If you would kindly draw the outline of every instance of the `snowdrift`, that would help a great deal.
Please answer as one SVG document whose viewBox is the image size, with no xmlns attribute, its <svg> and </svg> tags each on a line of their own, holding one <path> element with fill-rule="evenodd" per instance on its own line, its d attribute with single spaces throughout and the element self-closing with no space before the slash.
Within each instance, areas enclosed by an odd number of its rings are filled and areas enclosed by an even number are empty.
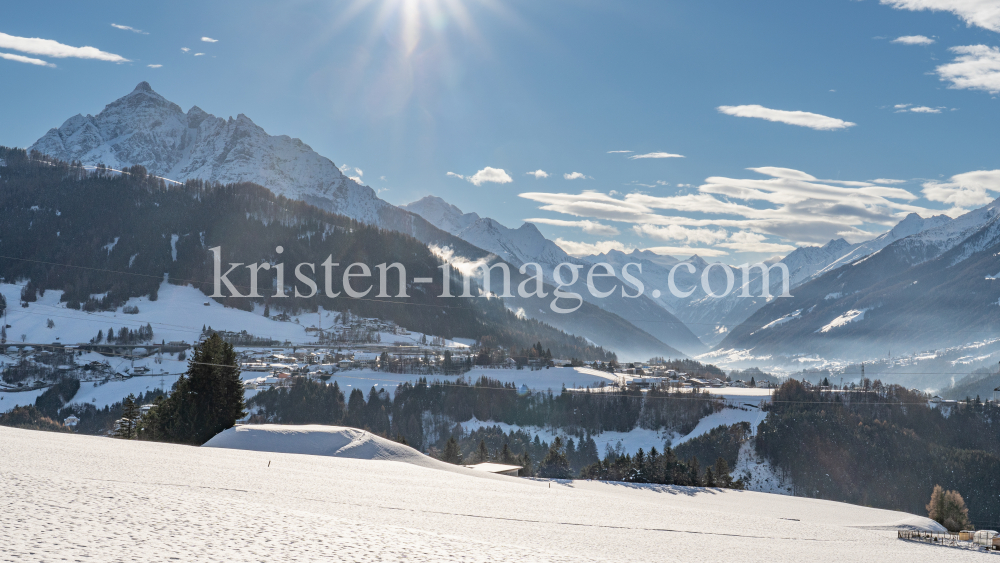
<svg viewBox="0 0 1000 563">
<path fill-rule="evenodd" d="M 267 424 L 237 426 L 219 433 L 201 447 L 337 457 L 368 460 L 397 461 L 437 469 L 453 470 L 458 467 L 429 457 L 412 448 L 356 428 L 319 425 L 282 425 Z"/>
</svg>

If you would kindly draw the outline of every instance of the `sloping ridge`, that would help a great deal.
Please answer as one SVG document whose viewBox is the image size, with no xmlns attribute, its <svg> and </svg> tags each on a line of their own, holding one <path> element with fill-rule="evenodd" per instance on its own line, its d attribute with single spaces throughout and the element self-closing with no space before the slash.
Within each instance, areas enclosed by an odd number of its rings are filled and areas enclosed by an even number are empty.
<svg viewBox="0 0 1000 563">
<path fill-rule="evenodd" d="M 357 428 L 319 425 L 289 425 L 266 424 L 237 426 L 219 433 L 201 447 L 248 450 L 253 451 L 311 455 L 358 459 L 402 462 L 434 469 L 454 470 L 458 467 L 427 456 L 408 446 L 381 437 Z"/>
</svg>

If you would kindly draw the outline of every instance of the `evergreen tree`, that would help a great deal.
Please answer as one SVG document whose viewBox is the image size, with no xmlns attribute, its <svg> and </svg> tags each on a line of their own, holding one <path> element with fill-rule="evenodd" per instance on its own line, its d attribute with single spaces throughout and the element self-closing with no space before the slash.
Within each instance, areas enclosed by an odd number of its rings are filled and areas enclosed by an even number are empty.
<svg viewBox="0 0 1000 563">
<path fill-rule="evenodd" d="M 529 455 L 526 451 L 522 453 L 520 458 L 519 463 L 522 467 L 521 476 L 526 477 L 530 477 L 534 476 L 533 465 Z"/>
<path fill-rule="evenodd" d="M 704 487 L 716 487 L 717 485 L 714 473 L 711 467 L 708 467 L 705 472 L 704 483 Z"/>
<path fill-rule="evenodd" d="M 363 393 L 360 389 L 354 388 L 351 393 L 348 400 L 346 421 L 346 425 L 357 428 L 365 428 L 365 408 L 366 406 Z"/>
<path fill-rule="evenodd" d="M 716 461 L 715 466 L 715 478 L 718 486 L 729 488 L 732 484 L 732 480 L 727 462 L 725 458 L 720 456 Z"/>
<path fill-rule="evenodd" d="M 500 453 L 499 460 L 501 463 L 509 465 L 514 465 L 518 464 L 518 461 L 511 451 L 507 442 L 505 442 Z"/>
<path fill-rule="evenodd" d="M 688 463 L 689 469 L 689 473 L 688 478 L 690 486 L 701 486 L 700 471 L 699 463 L 697 457 L 695 457 Z"/>
<path fill-rule="evenodd" d="M 122 405 L 123 409 L 122 417 L 118 422 L 115 434 L 116 437 L 124 439 L 132 439 L 136 437 L 136 430 L 140 415 L 139 407 L 136 403 L 135 395 L 131 394 L 125 398 Z"/>
<path fill-rule="evenodd" d="M 473 457 L 473 463 L 483 463 L 489 461 L 489 453 L 484 440 L 480 440 L 477 450 Z"/>
<path fill-rule="evenodd" d="M 448 463 L 459 465 L 462 463 L 462 455 L 459 449 L 458 443 L 453 435 L 448 441 L 441 459 Z"/>
<path fill-rule="evenodd" d="M 549 478 L 568 479 L 572 476 L 562 441 L 560 437 L 556 437 L 545 457 L 539 465 L 538 471 L 538 475 L 542 477 Z"/>
<path fill-rule="evenodd" d="M 161 426 L 157 431 L 164 439 L 180 443 L 200 445 L 222 431 L 234 426 L 236 421 L 244 416 L 243 386 L 233 347 L 216 334 L 212 335 L 196 346 L 187 371 L 178 381 L 174 391 L 159 408 L 158 422 Z"/>
</svg>

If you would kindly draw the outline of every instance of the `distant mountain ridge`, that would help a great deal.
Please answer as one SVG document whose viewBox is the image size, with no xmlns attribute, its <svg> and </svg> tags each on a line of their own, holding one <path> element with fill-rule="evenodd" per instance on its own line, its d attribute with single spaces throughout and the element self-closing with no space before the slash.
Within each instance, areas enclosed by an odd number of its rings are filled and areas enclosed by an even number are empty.
<svg viewBox="0 0 1000 563">
<path fill-rule="evenodd" d="M 848 359 L 861 359 L 868 355 L 883 355 L 890 349 L 903 353 L 934 349 L 983 340 L 1000 335 L 1000 217 L 1000 199 L 954 219 L 931 218 L 920 225 L 933 227 L 897 239 L 864 257 L 834 269 L 828 269 L 796 289 L 793 298 L 775 300 L 761 308 L 727 336 L 719 345 L 719 350 L 753 350 L 754 355 L 812 353 Z"/>
<path fill-rule="evenodd" d="M 179 182 L 196 179 L 223 184 L 249 182 L 263 186 L 272 192 L 369 225 L 410 235 L 430 247 L 448 247 L 459 257 L 477 260 L 489 255 L 489 251 L 438 228 L 423 218 L 380 199 L 373 190 L 346 176 L 332 161 L 318 154 L 297 138 L 269 135 L 245 115 L 224 119 L 208 114 L 196 106 L 186 112 L 154 91 L 147 82 L 140 82 L 132 92 L 111 103 L 96 115 L 74 115 L 58 128 L 51 129 L 28 149 L 65 161 L 80 161 L 88 165 L 102 164 L 119 169 L 142 164 L 151 174 Z M 683 354 L 612 311 L 605 311 L 587 304 L 576 315 L 558 315 L 540 307 L 536 300 L 513 299 L 508 301 L 526 315 L 639 360 L 658 355 L 677 357 Z M 484 235 L 469 239 L 482 243 L 490 230 L 503 227 L 487 219 L 481 223 Z M 496 256 L 519 264 L 516 254 L 507 253 Z M 704 347 L 690 334 L 692 352 Z M 555 245 L 535 231 L 537 243 Z M 677 320 L 682 336 L 690 332 Z"/>
<path fill-rule="evenodd" d="M 585 269 L 590 266 L 589 262 L 569 255 L 555 243 L 545 238 L 534 224 L 526 223 L 516 229 L 511 229 L 490 218 L 484 218 L 475 213 L 464 213 L 458 208 L 435 196 L 428 196 L 401 208 L 418 214 L 433 224 L 473 245 L 493 253 L 516 268 L 528 263 L 537 263 L 542 266 L 547 282 L 556 285 L 551 273 L 561 263 L 582 265 Z M 636 298 L 624 298 L 619 290 L 604 298 L 595 298 L 586 287 L 586 270 L 581 270 L 579 281 L 572 288 L 587 301 L 619 316 L 665 343 L 687 354 L 699 354 L 707 349 L 694 333 L 679 319 L 669 311 L 659 306 L 648 296 L 652 288 L 646 288 L 645 294 Z M 595 278 L 595 288 L 607 292 L 612 286 L 623 287 L 626 283 L 620 279 Z"/>
</svg>

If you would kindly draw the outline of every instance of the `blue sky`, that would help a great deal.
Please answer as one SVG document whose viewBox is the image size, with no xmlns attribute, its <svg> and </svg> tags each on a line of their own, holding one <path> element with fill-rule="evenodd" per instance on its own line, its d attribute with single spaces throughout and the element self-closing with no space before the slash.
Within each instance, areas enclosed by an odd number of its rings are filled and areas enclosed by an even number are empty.
<svg viewBox="0 0 1000 563">
<path fill-rule="evenodd" d="M 391 203 L 402 204 L 430 194 L 513 227 L 533 218 L 544 234 L 575 254 L 611 248 L 650 248 L 680 256 L 693 252 L 731 262 L 785 253 L 795 245 L 823 243 L 838 235 L 856 242 L 883 230 L 909 212 L 958 214 L 1000 196 L 996 132 L 1000 130 L 1000 3 L 983 0 L 644 1 L 364 0 L 296 2 L 33 2 L 7 5 L 0 27 L 1 144 L 24 147 L 75 113 L 94 114 L 144 80 L 187 111 L 193 104 L 222 117 L 244 113 L 272 134 L 296 136 L 338 164 L 363 170 L 362 179 Z M 68 47 L 24 41 L 39 37 Z M 683 157 L 629 158 L 659 153 Z M 99 53 L 68 48 L 94 46 Z"/>
</svg>

